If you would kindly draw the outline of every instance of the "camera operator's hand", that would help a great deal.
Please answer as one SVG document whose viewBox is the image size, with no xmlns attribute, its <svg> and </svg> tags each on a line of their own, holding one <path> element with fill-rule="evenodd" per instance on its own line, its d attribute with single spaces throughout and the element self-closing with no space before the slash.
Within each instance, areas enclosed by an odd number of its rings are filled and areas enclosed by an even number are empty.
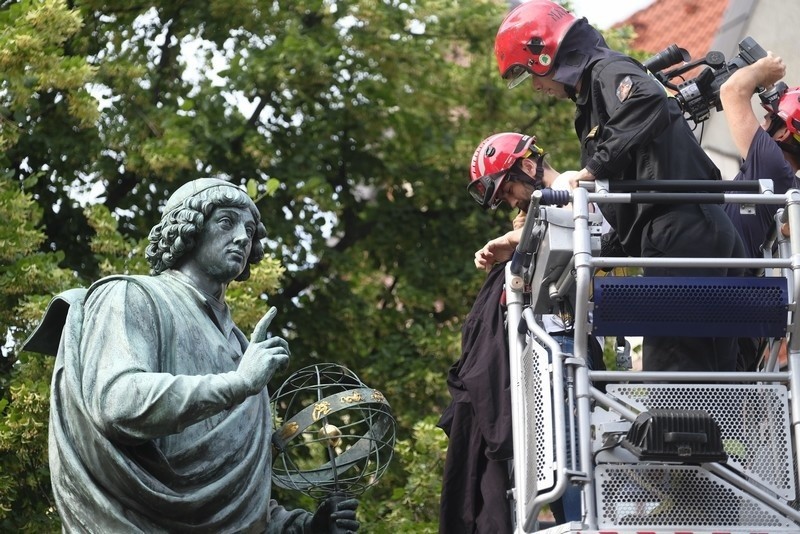
<svg viewBox="0 0 800 534">
<path fill-rule="evenodd" d="M 271 322 L 277 313 L 277 309 L 272 306 L 257 324 L 251 337 L 250 343 L 240 361 L 237 372 L 246 385 L 248 394 L 252 395 L 261 392 L 275 372 L 286 368 L 289 360 L 289 352 L 288 343 L 283 338 L 277 337 L 266 339 L 268 329 Z"/>
<path fill-rule="evenodd" d="M 741 157 L 746 158 L 752 141 L 756 133 L 761 126 L 761 119 L 754 114 L 751 102 L 755 91 L 760 87 L 768 87 L 773 85 L 782 78 L 786 71 L 786 67 L 782 59 L 767 51 L 767 55 L 751 65 L 738 69 L 724 82 L 720 88 L 719 96 L 732 139 L 738 150 Z"/>
<path fill-rule="evenodd" d="M 737 70 L 721 85 L 720 96 L 722 98 L 725 92 L 740 91 L 749 101 L 753 94 L 757 88 L 769 88 L 784 77 L 786 70 L 786 66 L 781 57 L 774 55 L 770 50 L 766 56 L 758 60 L 751 65 L 746 66 Z M 723 109 L 728 110 L 725 106 L 723 101 Z"/>
<path fill-rule="evenodd" d="M 755 71 L 756 81 L 755 86 L 760 87 L 769 88 L 784 77 L 786 72 L 786 66 L 781 57 L 775 56 L 772 52 L 768 51 L 767 56 L 758 60 L 750 67 Z"/>
</svg>

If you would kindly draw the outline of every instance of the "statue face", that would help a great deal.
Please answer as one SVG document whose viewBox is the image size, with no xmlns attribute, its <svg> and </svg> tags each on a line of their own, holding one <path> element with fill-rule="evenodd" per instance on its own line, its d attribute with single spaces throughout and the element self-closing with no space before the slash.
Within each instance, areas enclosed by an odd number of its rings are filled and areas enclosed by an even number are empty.
<svg viewBox="0 0 800 534">
<path fill-rule="evenodd" d="M 200 235 L 196 246 L 191 253 L 193 262 L 206 274 L 213 280 L 226 284 L 235 279 L 246 267 L 251 250 L 253 237 L 256 231 L 257 225 L 249 209 L 234 207 L 219 207 L 214 209 L 206 221 Z"/>
</svg>

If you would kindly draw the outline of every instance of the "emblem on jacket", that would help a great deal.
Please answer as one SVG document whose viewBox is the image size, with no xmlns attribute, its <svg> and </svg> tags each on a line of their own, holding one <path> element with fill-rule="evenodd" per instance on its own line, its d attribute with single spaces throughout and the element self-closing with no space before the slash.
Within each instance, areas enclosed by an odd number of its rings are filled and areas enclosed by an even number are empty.
<svg viewBox="0 0 800 534">
<path fill-rule="evenodd" d="M 616 90 L 616 95 L 621 104 L 623 102 L 629 97 L 633 84 L 630 76 L 626 76 L 619 84 Z"/>
</svg>

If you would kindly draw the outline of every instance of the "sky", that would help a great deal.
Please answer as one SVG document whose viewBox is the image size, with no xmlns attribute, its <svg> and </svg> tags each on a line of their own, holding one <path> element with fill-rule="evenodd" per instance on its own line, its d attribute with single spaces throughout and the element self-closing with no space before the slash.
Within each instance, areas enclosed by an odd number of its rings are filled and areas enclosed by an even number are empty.
<svg viewBox="0 0 800 534">
<path fill-rule="evenodd" d="M 579 16 L 586 17 L 591 24 L 601 29 L 605 29 L 653 3 L 655 0 L 571 0 L 572 12 Z"/>
</svg>

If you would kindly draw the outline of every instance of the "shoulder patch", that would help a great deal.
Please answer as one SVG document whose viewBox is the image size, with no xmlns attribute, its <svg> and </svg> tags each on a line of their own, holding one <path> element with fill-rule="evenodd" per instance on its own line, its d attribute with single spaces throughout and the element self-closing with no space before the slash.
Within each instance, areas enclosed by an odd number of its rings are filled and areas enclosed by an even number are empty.
<svg viewBox="0 0 800 534">
<path fill-rule="evenodd" d="M 630 76 L 626 76 L 619 84 L 616 90 L 616 95 L 621 104 L 623 102 L 629 97 L 633 84 Z"/>
</svg>

